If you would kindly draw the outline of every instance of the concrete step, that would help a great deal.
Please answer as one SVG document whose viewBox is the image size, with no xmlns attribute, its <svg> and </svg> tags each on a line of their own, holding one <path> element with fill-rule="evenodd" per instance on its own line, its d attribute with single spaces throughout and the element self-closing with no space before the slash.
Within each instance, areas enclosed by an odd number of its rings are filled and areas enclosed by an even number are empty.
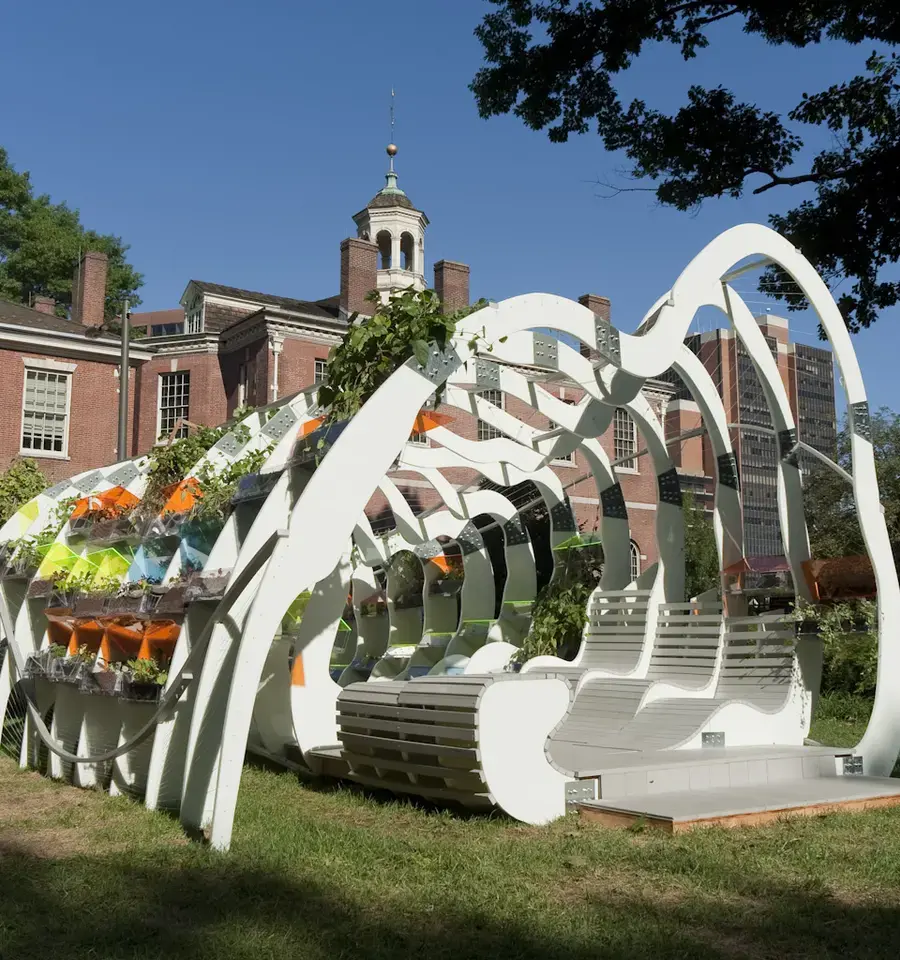
<svg viewBox="0 0 900 960">
<path fill-rule="evenodd" d="M 581 783 L 578 793 L 584 799 L 604 799 L 760 786 L 791 780 L 831 778 L 841 775 L 852 756 L 851 748 L 832 748 L 815 746 L 713 747 L 696 750 L 649 751 L 645 752 L 608 751 L 602 748 L 584 746 L 573 750 L 569 761 L 578 781 L 591 781 Z"/>
<path fill-rule="evenodd" d="M 900 779 L 853 776 L 810 777 L 746 786 L 716 789 L 659 793 L 647 796 L 585 801 L 575 804 L 581 816 L 606 827 L 631 828 L 641 825 L 671 833 L 678 833 L 705 826 L 732 828 L 742 826 L 757 826 L 790 816 L 816 816 L 836 812 L 856 812 L 900 805 Z"/>
</svg>

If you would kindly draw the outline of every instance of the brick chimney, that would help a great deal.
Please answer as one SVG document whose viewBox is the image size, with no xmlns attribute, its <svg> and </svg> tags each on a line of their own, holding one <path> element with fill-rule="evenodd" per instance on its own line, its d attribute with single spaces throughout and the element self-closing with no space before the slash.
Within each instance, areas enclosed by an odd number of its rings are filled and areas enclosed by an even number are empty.
<svg viewBox="0 0 900 960">
<path fill-rule="evenodd" d="M 35 296 L 33 304 L 33 309 L 44 314 L 53 315 L 55 312 L 56 302 L 53 298 L 45 296 Z"/>
<path fill-rule="evenodd" d="M 348 317 L 357 312 L 366 316 L 372 316 L 373 306 L 365 301 L 365 297 L 377 287 L 377 262 L 378 248 L 376 244 L 369 241 L 355 238 L 347 238 L 341 242 L 340 311 L 342 316 Z"/>
<path fill-rule="evenodd" d="M 609 298 L 593 294 L 584 294 L 578 298 L 578 302 L 590 310 L 601 319 L 609 322 L 611 315 L 611 303 Z M 584 344 L 580 344 L 580 353 L 591 360 L 595 360 L 599 358 L 599 354 L 595 351 L 589 348 Z"/>
<path fill-rule="evenodd" d="M 74 275 L 71 319 L 90 327 L 100 327 L 104 321 L 106 288 L 108 264 L 107 254 L 96 251 L 87 251 L 83 255 Z"/>
<path fill-rule="evenodd" d="M 470 268 L 467 264 L 444 260 L 434 263 L 434 288 L 443 303 L 443 312 L 449 313 L 469 305 L 469 280 Z"/>
</svg>

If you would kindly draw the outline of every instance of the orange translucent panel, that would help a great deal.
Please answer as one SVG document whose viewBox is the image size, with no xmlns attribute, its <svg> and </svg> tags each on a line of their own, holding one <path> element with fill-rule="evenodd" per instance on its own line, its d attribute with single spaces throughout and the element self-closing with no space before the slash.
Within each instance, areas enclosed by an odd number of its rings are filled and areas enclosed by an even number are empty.
<svg viewBox="0 0 900 960">
<path fill-rule="evenodd" d="M 136 505 L 140 501 L 137 496 L 121 486 L 116 486 L 102 493 L 89 495 L 80 499 L 76 503 L 70 518 L 75 519 L 93 512 L 102 512 L 112 514 L 120 514 Z"/>
<path fill-rule="evenodd" d="M 157 653 L 163 659 L 171 659 L 180 631 L 180 625 L 170 620 L 161 620 L 159 621 L 148 621 L 145 625 L 142 644 L 138 653 L 138 659 L 157 659 Z"/>
<path fill-rule="evenodd" d="M 432 411 L 427 411 L 421 410 L 415 419 L 411 433 L 424 433 L 436 427 L 445 425 L 453 422 L 455 418 L 448 415 Z"/>
<path fill-rule="evenodd" d="M 68 648 L 70 654 L 76 654 L 81 646 L 86 646 L 89 652 L 96 654 L 99 650 L 105 633 L 105 626 L 99 621 L 95 619 L 75 621 L 74 628 Z"/>
<path fill-rule="evenodd" d="M 142 644 L 144 624 L 132 617 L 122 617 L 107 621 L 102 642 L 100 647 L 103 658 L 107 663 L 122 660 L 131 659 L 138 655 Z"/>
<path fill-rule="evenodd" d="M 75 618 L 69 614 L 59 613 L 47 613 L 48 629 L 48 639 L 50 644 L 55 644 L 69 648 L 74 630 Z"/>
<path fill-rule="evenodd" d="M 194 507 L 195 503 L 202 498 L 202 492 L 198 481 L 194 477 L 190 477 L 164 489 L 166 500 L 161 512 L 163 514 L 186 512 Z"/>
<path fill-rule="evenodd" d="M 298 438 L 302 438 L 313 432 L 323 425 L 324 418 L 314 418 L 302 424 L 298 432 Z"/>
</svg>

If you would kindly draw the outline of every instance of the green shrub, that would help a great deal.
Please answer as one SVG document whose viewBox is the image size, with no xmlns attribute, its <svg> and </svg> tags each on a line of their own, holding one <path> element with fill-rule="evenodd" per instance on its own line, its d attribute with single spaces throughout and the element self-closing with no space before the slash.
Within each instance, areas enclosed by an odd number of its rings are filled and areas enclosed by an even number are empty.
<svg viewBox="0 0 900 960">
<path fill-rule="evenodd" d="M 0 523 L 4 523 L 23 506 L 49 486 L 49 482 L 40 469 L 36 461 L 30 458 L 16 458 L 5 471 L 0 472 Z"/>
</svg>

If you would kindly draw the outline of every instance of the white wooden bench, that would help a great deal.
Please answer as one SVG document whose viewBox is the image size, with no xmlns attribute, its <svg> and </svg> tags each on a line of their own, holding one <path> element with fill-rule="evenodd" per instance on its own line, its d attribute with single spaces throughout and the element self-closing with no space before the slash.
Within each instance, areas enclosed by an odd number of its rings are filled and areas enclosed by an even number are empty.
<svg viewBox="0 0 900 960">
<path fill-rule="evenodd" d="M 729 746 L 772 744 L 801 745 L 809 729 L 813 691 L 818 689 L 821 667 L 821 644 L 796 637 L 794 623 L 775 618 L 727 619 L 722 664 L 713 698 L 674 698 L 664 695 L 645 702 L 633 719 L 616 733 L 602 736 L 598 744 L 608 748 L 639 751 L 701 747 L 706 742 Z"/>
<path fill-rule="evenodd" d="M 569 712 L 547 741 L 548 757 L 561 769 L 577 769 L 570 765 L 574 745 L 602 743 L 602 737 L 618 731 L 633 719 L 652 691 L 671 697 L 713 696 L 724 627 L 721 603 L 693 603 L 660 604 L 653 648 L 645 677 L 615 679 L 593 672 L 586 673 L 579 681 Z"/>
<path fill-rule="evenodd" d="M 571 662 L 555 656 L 541 656 L 530 659 L 522 668 L 522 672 L 558 676 L 575 685 L 589 671 L 601 671 L 611 676 L 625 676 L 642 673 L 641 664 L 653 639 L 655 616 L 651 615 L 651 605 L 655 599 L 653 589 L 627 589 L 614 591 L 596 590 L 589 600 L 588 618 L 578 653 Z"/>
</svg>

